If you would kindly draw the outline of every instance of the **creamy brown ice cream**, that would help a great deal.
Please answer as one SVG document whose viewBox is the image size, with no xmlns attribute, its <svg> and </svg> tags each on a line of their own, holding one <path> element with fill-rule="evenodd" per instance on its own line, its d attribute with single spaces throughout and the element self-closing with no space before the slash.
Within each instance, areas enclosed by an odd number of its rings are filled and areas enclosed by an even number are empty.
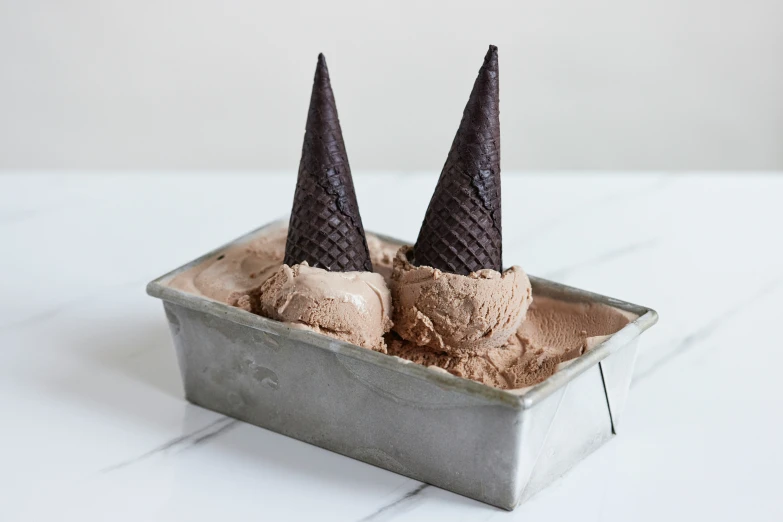
<svg viewBox="0 0 783 522">
<path fill-rule="evenodd" d="M 169 283 L 170 287 L 233 305 L 236 305 L 239 298 L 257 288 L 280 267 L 283 261 L 287 231 L 286 227 L 280 226 L 266 229 L 264 233 L 255 236 L 246 241 L 228 247 L 197 265 L 176 275 Z"/>
<path fill-rule="evenodd" d="M 490 269 L 486 269 L 471 273 L 467 276 L 443 272 L 428 266 L 413 266 L 408 259 L 410 247 L 401 247 L 395 257 L 391 286 L 395 308 L 394 318 L 395 330 L 402 338 L 415 344 L 453 355 L 477 355 L 506 344 L 525 318 L 527 310 L 532 300 L 532 290 L 527 276 L 521 268 L 515 266 L 501 273 Z"/>
<path fill-rule="evenodd" d="M 393 269 L 393 264 L 396 254 L 400 247 L 400 244 L 392 242 L 385 241 L 372 234 L 366 234 L 371 259 L 374 271 L 382 275 L 388 284 L 390 283 Z"/>
<path fill-rule="evenodd" d="M 623 311 L 598 303 L 572 303 L 544 297 L 536 297 L 528 310 L 526 319 L 504 345 L 488 349 L 479 355 L 456 355 L 444 351 L 439 352 L 425 346 L 419 346 L 396 335 L 389 338 L 388 353 L 427 366 L 436 366 L 453 374 L 503 389 L 519 389 L 541 382 L 555 372 L 559 364 L 578 357 L 636 318 Z"/>
<path fill-rule="evenodd" d="M 371 272 L 332 272 L 319 268 L 310 267 L 305 263 L 290 267 L 284 264 L 257 290 L 251 293 L 248 301 L 251 311 L 276 320 L 305 327 L 360 346 L 386 353 L 386 346 L 383 335 L 391 329 L 391 296 L 382 275 Z"/>
<path fill-rule="evenodd" d="M 383 275 L 371 272 L 331 272 L 304 264 L 291 267 L 283 264 L 287 232 L 287 227 L 280 226 L 266 231 L 240 244 L 232 245 L 201 263 L 175 276 L 168 286 L 242 308 L 248 311 L 300 327 L 308 328 L 369 349 L 386 352 L 386 346 L 383 336 L 391 327 L 391 296 Z M 389 250 L 398 248 L 368 234 L 372 262 L 381 268 L 388 264 Z"/>
<path fill-rule="evenodd" d="M 171 287 L 232 305 L 236 305 L 239 298 L 257 289 L 281 267 L 284 257 L 287 233 L 287 227 L 281 224 L 266 228 L 261 232 L 252 236 L 245 241 L 231 245 L 195 266 L 176 275 L 167 285 Z M 399 245 L 381 240 L 372 234 L 366 234 L 372 263 L 376 271 L 382 275 L 391 274 L 391 260 Z"/>
<path fill-rule="evenodd" d="M 388 354 L 503 389 L 523 388 L 540 382 L 554 373 L 559 364 L 579 356 L 636 318 L 626 312 L 597 303 L 572 303 L 539 296 L 530 297 L 530 284 L 522 269 L 510 269 L 502 273 L 480 274 L 475 277 L 443 274 L 435 278 L 434 269 L 406 266 L 405 249 L 367 233 L 367 240 L 375 274 L 362 272 L 333 273 L 303 265 L 285 266 L 283 262 L 287 228 L 280 226 L 265 230 L 240 244 L 231 245 L 195 266 L 178 274 L 168 283 L 171 287 L 243 308 L 298 327 L 309 328 L 372 349 L 384 351 L 379 337 L 389 328 L 384 316 L 393 308 L 395 323 L 384 336 Z M 422 345 L 403 339 L 398 333 L 416 321 L 407 320 L 410 296 L 418 296 L 426 301 L 432 292 L 441 292 L 453 306 L 438 308 L 436 301 L 421 307 L 434 317 L 432 333 L 420 336 L 428 341 Z M 384 277 L 394 287 L 392 268 L 395 261 L 400 267 L 399 280 L 410 284 L 402 297 L 384 298 Z M 456 320 L 482 318 L 478 323 L 488 327 L 462 328 Z M 495 292 L 508 297 L 513 306 L 497 307 Z M 438 334 L 444 342 L 440 349 L 435 324 L 457 326 Z M 365 316 L 360 311 L 365 304 L 369 313 Z M 451 278 L 463 278 L 461 284 Z M 480 314 L 469 313 L 475 307 Z M 348 320 L 353 326 L 348 334 Z M 461 305 L 459 296 L 466 296 Z"/>
</svg>

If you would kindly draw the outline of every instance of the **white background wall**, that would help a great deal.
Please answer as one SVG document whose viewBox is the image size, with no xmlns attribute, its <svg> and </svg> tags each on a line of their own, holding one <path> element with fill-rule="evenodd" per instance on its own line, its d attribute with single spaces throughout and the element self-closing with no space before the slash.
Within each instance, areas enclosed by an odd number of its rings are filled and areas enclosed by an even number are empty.
<svg viewBox="0 0 783 522">
<path fill-rule="evenodd" d="M 322 50 L 327 56 L 353 170 L 440 169 L 488 43 L 499 45 L 501 65 L 501 113 L 504 169 L 783 169 L 783 3 L 779 0 L 583 0 L 508 2 L 357 1 L 291 2 L 180 0 L 82 1 L 0 0 L 0 168 L 255 169 L 296 169 L 316 56 Z"/>
</svg>

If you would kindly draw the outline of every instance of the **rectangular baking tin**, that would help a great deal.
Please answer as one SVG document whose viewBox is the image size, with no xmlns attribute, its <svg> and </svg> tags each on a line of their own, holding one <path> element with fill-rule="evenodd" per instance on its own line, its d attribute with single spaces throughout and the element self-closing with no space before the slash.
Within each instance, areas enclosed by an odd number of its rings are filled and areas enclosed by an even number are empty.
<svg viewBox="0 0 783 522">
<path fill-rule="evenodd" d="M 651 309 L 530 276 L 534 293 L 575 302 L 600 302 L 640 316 L 593 350 L 563 366 L 554 376 L 524 391 L 504 391 L 302 329 L 297 329 L 228 305 L 166 286 L 173 276 L 218 253 L 227 245 L 155 280 L 146 287 L 149 295 L 162 299 L 177 353 L 187 399 L 192 403 L 447 490 L 510 510 L 540 490 L 616 434 L 630 384 L 640 334 L 657 322 L 657 313 Z M 268 227 L 282 226 L 277 222 L 254 231 L 231 243 L 244 242 Z"/>
</svg>

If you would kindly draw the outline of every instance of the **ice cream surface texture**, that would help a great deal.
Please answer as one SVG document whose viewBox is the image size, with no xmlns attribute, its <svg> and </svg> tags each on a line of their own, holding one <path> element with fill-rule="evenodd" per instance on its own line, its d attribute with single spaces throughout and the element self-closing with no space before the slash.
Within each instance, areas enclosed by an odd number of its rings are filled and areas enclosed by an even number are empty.
<svg viewBox="0 0 783 522">
<path fill-rule="evenodd" d="M 245 309 L 297 327 L 308 328 L 368 348 L 383 351 L 386 346 L 388 354 L 503 389 L 517 389 L 536 384 L 553 374 L 560 364 L 578 356 L 636 318 L 626 312 L 599 303 L 574 303 L 538 296 L 530 297 L 530 284 L 522 269 L 481 272 L 472 277 L 447 274 L 435 277 L 434 269 L 408 266 L 400 256 L 407 248 L 367 233 L 367 240 L 375 273 L 359 272 L 329 272 L 302 264 L 291 267 L 283 264 L 287 229 L 283 226 L 273 226 L 220 250 L 200 263 L 174 276 L 168 286 Z M 411 315 L 407 299 L 428 297 L 430 292 L 442 292 L 453 305 L 465 294 L 466 300 L 451 310 L 446 305 L 440 311 L 435 303 L 421 307 L 436 319 L 432 324 L 452 324 L 457 327 L 440 334 L 443 349 L 432 333 L 407 340 L 400 336 Z M 483 318 L 475 323 L 488 327 L 461 328 L 455 318 L 465 317 L 473 321 L 474 317 Z M 502 296 L 488 296 L 486 290 L 506 296 L 514 305 L 501 308 L 492 302 Z M 407 284 L 392 292 L 395 286 L 392 264 L 401 268 L 396 277 Z M 382 318 L 392 311 L 395 324 L 384 336 L 388 323 Z M 342 331 L 348 319 L 352 326 L 350 334 Z M 407 287 L 404 297 L 391 295 Z M 507 328 L 511 331 L 500 344 Z M 470 311 L 475 307 L 479 310 L 478 316 Z M 450 280 L 461 277 L 461 284 Z M 385 345 L 379 343 L 382 334 Z"/>
<path fill-rule="evenodd" d="M 260 287 L 270 277 L 276 272 L 283 263 L 288 228 L 280 223 L 266 227 L 242 241 L 235 242 L 194 266 L 175 275 L 167 286 L 233 305 L 237 305 L 237 299 Z M 371 234 L 367 234 L 371 260 L 376 272 L 390 276 L 393 253 L 398 249 L 399 245 L 384 241 Z"/>
<path fill-rule="evenodd" d="M 332 272 L 302 264 L 291 267 L 283 263 L 287 232 L 285 226 L 275 226 L 242 242 L 233 244 L 195 266 L 175 276 L 168 286 L 243 308 L 248 311 L 299 327 L 308 328 L 366 348 L 387 352 L 383 336 L 391 327 L 391 295 L 383 276 L 373 272 Z M 371 256 L 373 262 L 383 267 L 383 257 L 388 258 L 389 245 L 375 237 L 368 235 L 368 239 L 374 247 Z"/>
<path fill-rule="evenodd" d="M 527 387 L 542 381 L 556 372 L 558 365 L 578 357 L 601 342 L 609 335 L 615 333 L 635 318 L 632 314 L 598 303 L 575 303 L 539 296 L 534 299 L 528 310 L 526 319 L 504 345 L 491 348 L 478 355 L 457 355 L 443 351 L 436 351 L 395 336 L 388 341 L 388 353 L 420 364 L 442 368 L 453 374 L 503 389 L 517 389 Z"/>
<path fill-rule="evenodd" d="M 195 266 L 178 274 L 169 282 L 170 287 L 233 305 L 237 305 L 237 300 L 259 286 L 276 271 L 283 261 L 287 231 L 285 227 L 279 226 L 270 228 L 246 241 L 233 244 Z"/>
<path fill-rule="evenodd" d="M 304 263 L 290 267 L 284 264 L 256 291 L 252 292 L 249 297 L 250 311 L 282 322 L 300 325 L 354 344 L 386 353 L 386 345 L 383 335 L 391 329 L 391 296 L 382 275 L 371 272 L 330 272 L 324 269 L 311 267 Z"/>
<path fill-rule="evenodd" d="M 410 247 L 401 247 L 395 257 L 391 285 L 395 306 L 394 320 L 395 330 L 402 338 L 415 344 L 453 355 L 475 355 L 487 353 L 491 349 L 503 346 L 516 331 L 524 320 L 532 299 L 532 290 L 528 277 L 521 268 L 514 266 L 502 273 L 489 269 L 485 269 L 465 275 L 446 273 L 428 266 L 413 266 L 409 260 Z"/>
</svg>

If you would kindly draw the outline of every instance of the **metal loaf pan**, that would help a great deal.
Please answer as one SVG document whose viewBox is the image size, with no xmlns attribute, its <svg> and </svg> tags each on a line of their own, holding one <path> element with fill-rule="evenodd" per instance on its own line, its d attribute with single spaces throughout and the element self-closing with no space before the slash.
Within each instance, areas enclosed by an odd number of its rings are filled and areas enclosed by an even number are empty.
<svg viewBox="0 0 783 522">
<path fill-rule="evenodd" d="M 597 347 L 569 363 L 544 382 L 523 391 L 505 391 L 277 322 L 210 299 L 169 288 L 166 284 L 176 274 L 221 251 L 216 250 L 149 283 L 147 293 L 162 300 L 177 354 L 187 400 L 197 405 L 510 511 L 616 435 L 629 388 L 641 333 L 658 321 L 656 311 L 531 276 L 534 294 L 572 301 L 604 303 L 640 316 Z M 267 227 L 263 227 L 234 241 L 243 243 Z"/>
</svg>

